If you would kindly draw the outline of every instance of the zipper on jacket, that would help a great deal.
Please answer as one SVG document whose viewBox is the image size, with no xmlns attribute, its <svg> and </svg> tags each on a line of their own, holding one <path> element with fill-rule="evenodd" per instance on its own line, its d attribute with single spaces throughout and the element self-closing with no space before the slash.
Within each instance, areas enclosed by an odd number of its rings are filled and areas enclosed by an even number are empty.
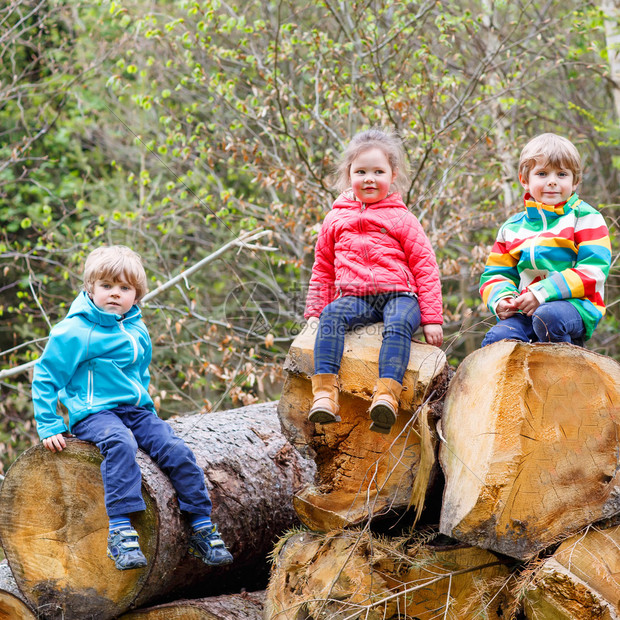
<svg viewBox="0 0 620 620">
<path fill-rule="evenodd" d="M 87 404 L 89 409 L 91 409 L 93 405 L 94 395 L 94 372 L 91 366 L 88 370 L 87 381 Z"/>
<path fill-rule="evenodd" d="M 138 348 L 137 343 L 135 339 L 128 331 L 123 324 L 123 320 L 118 322 L 121 331 L 127 335 L 132 345 L 134 352 L 132 363 L 136 362 L 138 354 Z M 138 396 L 135 405 L 139 405 L 141 400 L 141 386 L 136 382 L 128 376 L 127 377 L 128 381 L 137 389 Z"/>
<path fill-rule="evenodd" d="M 133 348 L 134 354 L 132 362 L 133 364 L 137 360 L 138 352 L 138 348 L 137 343 L 135 339 L 126 329 L 123 324 L 122 320 L 118 322 L 121 331 L 127 335 L 131 342 Z"/>
<path fill-rule="evenodd" d="M 365 239 L 363 241 L 364 253 L 364 257 L 365 263 L 369 270 L 371 275 L 374 294 L 378 290 L 376 284 L 375 277 L 369 257 Z M 363 212 L 367 207 L 366 203 L 361 202 L 360 216 L 358 221 L 359 225 L 359 233 L 363 238 L 362 218 Z"/>
<path fill-rule="evenodd" d="M 536 207 L 540 214 L 543 224 L 542 230 L 534 236 L 534 237 L 530 246 L 530 259 L 533 269 L 537 270 L 535 259 L 535 245 L 533 242 L 533 240 L 538 239 L 547 229 L 547 222 L 546 217 L 542 208 L 540 207 Z"/>
</svg>

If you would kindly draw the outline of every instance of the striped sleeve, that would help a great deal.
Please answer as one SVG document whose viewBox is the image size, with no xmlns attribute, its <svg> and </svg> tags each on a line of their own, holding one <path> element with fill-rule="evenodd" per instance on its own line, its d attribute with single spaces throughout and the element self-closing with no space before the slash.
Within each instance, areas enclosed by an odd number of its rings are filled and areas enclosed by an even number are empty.
<svg viewBox="0 0 620 620">
<path fill-rule="evenodd" d="M 533 291 L 547 302 L 572 298 L 589 300 L 603 316 L 605 312 L 604 295 L 604 285 L 609 273 L 611 261 L 611 247 L 608 229 L 601 214 L 593 209 L 578 218 L 575 224 L 575 243 L 577 250 L 576 260 L 573 266 L 563 270 L 550 273 L 547 278 L 529 287 Z"/>
<path fill-rule="evenodd" d="M 518 259 L 511 255 L 508 250 L 508 246 L 505 237 L 505 227 L 502 226 L 488 258 L 480 280 L 480 291 L 483 301 L 490 311 L 496 314 L 495 309 L 498 303 L 502 298 L 513 297 L 519 294 L 518 288 L 520 277 L 517 267 Z"/>
</svg>

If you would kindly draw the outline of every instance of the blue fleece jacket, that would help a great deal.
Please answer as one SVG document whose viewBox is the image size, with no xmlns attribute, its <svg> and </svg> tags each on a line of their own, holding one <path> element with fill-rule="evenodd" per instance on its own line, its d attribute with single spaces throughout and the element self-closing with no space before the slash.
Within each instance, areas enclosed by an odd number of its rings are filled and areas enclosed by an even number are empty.
<svg viewBox="0 0 620 620">
<path fill-rule="evenodd" d="M 73 302 L 67 316 L 52 329 L 48 343 L 34 370 L 32 389 L 34 412 L 39 437 L 43 439 L 68 430 L 63 418 L 57 411 L 58 398 L 68 409 L 69 430 L 79 421 L 96 412 L 122 405 L 145 406 L 155 412 L 153 402 L 148 393 L 150 377 L 148 369 L 152 353 L 152 344 L 138 306 L 134 305 L 124 317 L 98 309 L 84 291 Z"/>
</svg>

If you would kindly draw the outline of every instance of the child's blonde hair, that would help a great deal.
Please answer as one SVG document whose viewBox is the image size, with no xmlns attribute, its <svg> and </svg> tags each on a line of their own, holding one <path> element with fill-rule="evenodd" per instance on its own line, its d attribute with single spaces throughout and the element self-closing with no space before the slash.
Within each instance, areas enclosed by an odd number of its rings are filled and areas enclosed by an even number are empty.
<svg viewBox="0 0 620 620">
<path fill-rule="evenodd" d="M 97 280 L 125 281 L 136 289 L 136 302 L 140 301 L 147 292 L 147 279 L 140 255 L 124 245 L 116 245 L 114 246 L 102 246 L 92 251 L 87 257 L 84 270 L 83 281 L 86 292 L 92 294 L 94 285 Z"/>
<path fill-rule="evenodd" d="M 356 134 L 352 139 L 340 158 L 337 168 L 335 187 L 340 191 L 344 191 L 350 187 L 350 169 L 352 161 L 366 151 L 373 148 L 379 148 L 385 155 L 392 169 L 397 174 L 393 183 L 396 190 L 403 195 L 408 189 L 408 182 L 409 168 L 402 142 L 396 133 L 378 128 L 374 128 Z"/>
<path fill-rule="evenodd" d="M 582 167 L 580 155 L 571 141 L 561 136 L 551 133 L 544 133 L 530 140 L 521 151 L 519 166 L 519 176 L 527 182 L 531 170 L 537 165 L 568 169 L 573 173 L 573 181 L 576 186 L 582 179 Z"/>
</svg>

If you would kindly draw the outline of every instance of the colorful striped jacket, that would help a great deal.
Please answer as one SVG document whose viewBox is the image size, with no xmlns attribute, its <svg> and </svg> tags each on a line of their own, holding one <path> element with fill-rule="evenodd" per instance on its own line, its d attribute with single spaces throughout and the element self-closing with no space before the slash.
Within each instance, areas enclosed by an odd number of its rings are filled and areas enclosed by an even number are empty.
<svg viewBox="0 0 620 620">
<path fill-rule="evenodd" d="M 604 284 L 609 272 L 611 260 L 611 249 L 608 229 L 602 216 L 598 211 L 574 194 L 562 205 L 551 206 L 535 202 L 527 193 L 524 199 L 525 210 L 507 219 L 500 229 L 480 280 L 480 293 L 485 304 L 495 315 L 498 302 L 503 298 L 516 296 L 527 289 L 542 303 L 565 299 L 573 304 L 583 319 L 588 339 L 605 313 Z"/>
</svg>

